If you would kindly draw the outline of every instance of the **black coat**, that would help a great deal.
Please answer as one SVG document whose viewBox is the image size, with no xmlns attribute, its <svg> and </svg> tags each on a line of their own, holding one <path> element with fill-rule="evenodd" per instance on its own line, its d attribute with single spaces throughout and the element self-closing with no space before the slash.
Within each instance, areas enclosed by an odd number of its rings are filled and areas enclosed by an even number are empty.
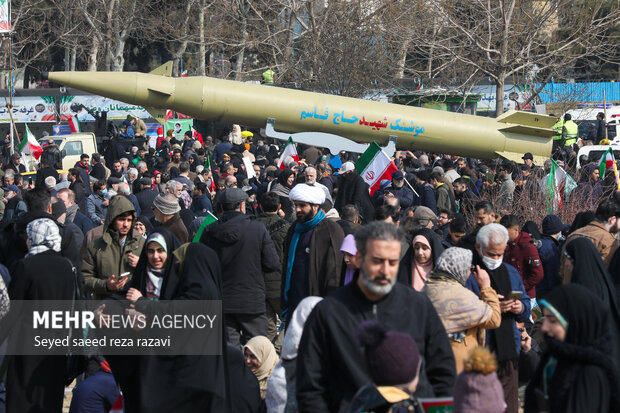
<svg viewBox="0 0 620 413">
<path fill-rule="evenodd" d="M 87 215 L 86 199 L 88 195 L 85 188 L 85 184 L 77 181 L 71 183 L 69 187 L 75 194 L 75 204 L 77 204 L 80 210 L 83 214 Z"/>
<path fill-rule="evenodd" d="M 374 207 L 368 191 L 368 186 L 361 176 L 354 172 L 350 172 L 342 176 L 339 183 L 337 196 L 333 207 L 341 214 L 345 205 L 351 204 L 356 205 L 364 222 L 367 223 L 372 221 L 374 216 Z"/>
<path fill-rule="evenodd" d="M 158 194 L 158 192 L 149 188 L 145 188 L 134 194 L 137 200 L 141 210 L 141 214 L 149 219 L 154 218 L 154 214 L 152 210 L 153 203 Z"/>
<path fill-rule="evenodd" d="M 219 258 L 222 270 L 223 309 L 225 314 L 261 314 L 265 312 L 265 302 L 266 296 L 263 272 L 276 271 L 279 267 L 280 261 L 272 240 L 263 224 L 252 220 L 248 216 L 238 212 L 227 212 L 215 223 L 207 227 L 201 238 L 201 242 L 214 250 Z"/>
<path fill-rule="evenodd" d="M 351 401 L 358 389 L 371 381 L 367 371 L 361 349 L 355 338 L 357 328 L 362 321 L 374 319 L 386 324 L 390 329 L 410 334 L 415 340 L 424 361 L 420 374 L 420 380 L 415 396 L 420 397 L 444 397 L 452 394 L 456 374 L 454 357 L 445 329 L 430 300 L 422 294 L 397 282 L 390 293 L 374 303 L 367 299 L 355 282 L 341 288 L 316 305 L 305 325 L 299 348 L 297 362 L 297 401 L 300 412 L 348 412 Z"/>
<path fill-rule="evenodd" d="M 61 411 L 64 395 L 64 386 L 66 363 L 64 356 L 6 356 L 7 368 L 7 412 L 28 412 L 33 411 L 44 412 Z M 74 274 L 70 263 L 58 253 L 50 250 L 18 261 L 14 267 L 8 291 L 11 300 L 71 300 L 74 292 Z M 9 342 L 22 343 L 26 340 L 22 335 L 26 330 L 32 330 L 32 318 L 25 317 L 26 312 L 13 316 L 10 312 L 0 328 L 3 336 L 10 333 Z"/>
<path fill-rule="evenodd" d="M 617 411 L 620 400 L 620 388 L 618 380 L 618 367 L 611 357 L 611 351 L 619 345 L 609 330 L 609 310 L 596 295 L 579 285 L 569 284 L 558 287 L 547 294 L 541 304 L 545 306 L 548 301 L 550 311 L 559 313 L 567 322 L 566 334 L 564 340 L 560 341 L 547 337 L 547 351 L 543 356 L 536 373 L 526 390 L 524 412 L 576 413 L 583 412 L 611 413 Z M 552 374 L 545 384 L 544 368 L 552 357 L 557 363 Z M 548 401 L 544 401 L 545 391 Z"/>
</svg>

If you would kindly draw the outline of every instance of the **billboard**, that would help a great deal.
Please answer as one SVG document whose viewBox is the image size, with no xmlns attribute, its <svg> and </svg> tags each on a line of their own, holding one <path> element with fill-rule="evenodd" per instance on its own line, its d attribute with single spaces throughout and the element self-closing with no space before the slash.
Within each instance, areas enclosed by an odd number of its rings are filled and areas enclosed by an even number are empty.
<svg viewBox="0 0 620 413">
<path fill-rule="evenodd" d="M 70 108 L 73 104 L 80 104 L 91 110 L 96 112 L 107 111 L 107 120 L 124 120 L 128 114 L 130 115 L 144 119 L 150 118 L 152 116 L 141 106 L 129 104 L 105 97 L 93 95 L 87 95 L 71 96 L 69 95 L 60 97 L 60 111 L 61 121 L 67 120 L 73 113 Z M 76 114 L 79 121 L 94 121 L 94 119 L 85 109 Z"/>
<path fill-rule="evenodd" d="M 10 0 L 0 0 L 0 33 L 6 33 L 11 31 L 11 27 L 10 4 Z"/>
<path fill-rule="evenodd" d="M 41 122 L 56 122 L 56 106 L 54 101 L 54 97 L 48 96 L 36 96 L 32 97 L 13 97 L 13 107 L 11 110 L 14 121 L 20 123 L 24 122 L 28 123 Z M 0 123 L 10 123 L 11 117 L 6 106 L 0 106 Z"/>
</svg>

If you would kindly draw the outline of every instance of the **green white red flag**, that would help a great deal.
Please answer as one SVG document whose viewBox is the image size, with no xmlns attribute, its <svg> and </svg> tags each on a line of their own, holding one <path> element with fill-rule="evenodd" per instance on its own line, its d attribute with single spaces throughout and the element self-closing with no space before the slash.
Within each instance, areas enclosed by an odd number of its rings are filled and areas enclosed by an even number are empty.
<svg viewBox="0 0 620 413">
<path fill-rule="evenodd" d="M 358 173 L 370 187 L 370 195 L 372 196 L 376 190 L 380 187 L 380 181 L 386 179 L 390 181 L 393 173 L 398 170 L 394 163 L 376 142 L 372 142 L 367 149 L 361 156 L 355 164 L 355 168 Z"/>
<path fill-rule="evenodd" d="M 563 202 L 577 186 L 577 184 L 571 176 L 552 159 L 552 164 L 548 178 L 546 191 L 548 210 L 549 213 L 554 213 L 561 209 Z"/>
<path fill-rule="evenodd" d="M 299 162 L 299 158 L 294 142 L 290 136 L 279 158 L 278 163 L 278 168 L 283 170 L 287 168 L 284 162 L 285 159 L 290 156 L 295 162 Z"/>
<path fill-rule="evenodd" d="M 18 151 L 23 155 L 32 155 L 38 161 L 43 151 L 43 149 L 38 142 L 26 123 L 25 127 L 26 131 L 26 135 L 21 141 L 18 147 Z"/>
<path fill-rule="evenodd" d="M 81 132 L 81 130 L 79 122 L 76 116 L 70 116 L 68 122 L 70 128 L 72 133 L 76 133 Z"/>
</svg>

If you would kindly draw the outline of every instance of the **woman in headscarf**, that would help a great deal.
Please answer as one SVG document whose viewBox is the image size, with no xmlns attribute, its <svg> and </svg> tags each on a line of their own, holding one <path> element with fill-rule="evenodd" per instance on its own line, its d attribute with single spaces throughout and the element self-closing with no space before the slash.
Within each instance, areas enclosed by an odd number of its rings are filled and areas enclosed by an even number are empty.
<svg viewBox="0 0 620 413">
<path fill-rule="evenodd" d="M 589 290 L 598 297 L 604 306 L 608 309 L 610 316 L 610 331 L 614 336 L 616 340 L 620 341 L 620 306 L 617 300 L 617 291 L 607 269 L 604 264 L 598 251 L 593 243 L 588 239 L 584 237 L 578 237 L 569 242 L 566 246 L 565 251 L 567 258 L 568 271 L 572 268 L 571 283 L 581 285 Z M 614 347 L 613 356 L 616 361 L 620 363 L 620 349 Z"/>
<path fill-rule="evenodd" d="M 397 280 L 402 283 L 411 286 L 419 292 L 423 289 L 429 276 L 435 265 L 437 259 L 445 249 L 441 243 L 441 239 L 433 230 L 426 228 L 422 228 L 414 233 L 411 245 L 401 260 L 398 272 Z"/>
<path fill-rule="evenodd" d="M 341 281 L 342 279 L 342 285 L 346 285 L 356 280 L 359 273 L 359 267 L 357 266 L 354 258 L 357 252 L 354 235 L 349 233 L 344 239 L 341 246 L 340 251 L 343 256 L 343 267 Z"/>
<path fill-rule="evenodd" d="M 540 301 L 544 316 L 542 327 L 547 347 L 534 377 L 526 389 L 524 412 L 574 413 L 589 412 L 605 413 L 617 411 L 619 401 L 618 366 L 609 354 L 620 344 L 609 335 L 608 322 L 608 310 L 595 295 L 582 286 L 570 284 L 558 287 L 553 290 Z"/>
<path fill-rule="evenodd" d="M 278 362 L 278 356 L 274 346 L 268 338 L 264 336 L 255 336 L 247 342 L 243 348 L 243 352 L 245 359 L 247 365 L 257 378 L 260 386 L 261 398 L 265 398 L 267 390 L 267 380 Z"/>
<path fill-rule="evenodd" d="M 583 212 L 578 212 L 573 221 L 571 225 L 569 230 L 569 234 L 587 225 L 595 219 L 595 211 L 581 211 Z"/>
<path fill-rule="evenodd" d="M 26 228 L 28 252 L 24 258 L 16 263 L 8 289 L 9 298 L 13 302 L 21 300 L 62 300 L 71 301 L 76 295 L 76 277 L 71 263 L 68 259 L 61 256 L 61 237 L 57 224 L 47 217 L 31 221 Z M 61 411 L 63 403 L 66 371 L 66 357 L 50 355 L 14 355 L 6 357 L 6 407 L 8 412 L 28 412 Z M 0 343 L 7 337 L 9 349 L 22 348 L 32 337 L 32 316 L 26 317 L 26 311 L 10 311 L 0 325 Z"/>
<path fill-rule="evenodd" d="M 473 253 L 469 250 L 452 246 L 441 254 L 426 286 L 426 293 L 433 304 L 448 334 L 455 358 L 457 373 L 463 371 L 463 364 L 468 354 L 472 349 L 484 344 L 484 329 L 493 329 L 499 327 L 501 320 L 501 315 L 498 296 L 496 292 L 491 286 L 489 275 L 485 270 L 477 266 L 474 272 L 478 284 L 481 288 L 480 298 L 464 286 L 471 272 Z"/>
<path fill-rule="evenodd" d="M 285 169 L 280 172 L 276 183 L 272 185 L 269 192 L 274 192 L 280 197 L 281 208 L 285 214 L 285 218 L 290 222 L 295 222 L 295 211 L 293 202 L 289 198 L 289 191 L 293 188 L 295 181 L 295 172 L 290 169 Z"/>
<path fill-rule="evenodd" d="M 323 298 L 319 297 L 312 296 L 302 299 L 293 313 L 292 318 L 286 331 L 282 348 L 280 361 L 279 361 L 267 382 L 266 404 L 269 412 L 278 413 L 286 412 L 291 413 L 297 412 L 297 403 L 295 395 L 296 391 L 297 361 L 297 357 L 298 349 L 305 323 L 313 309 Z"/>
<path fill-rule="evenodd" d="M 153 226 L 148 217 L 142 215 L 137 218 L 137 219 L 134 225 L 134 229 L 138 232 L 146 239 L 147 239 L 149 235 L 153 232 Z"/>
</svg>

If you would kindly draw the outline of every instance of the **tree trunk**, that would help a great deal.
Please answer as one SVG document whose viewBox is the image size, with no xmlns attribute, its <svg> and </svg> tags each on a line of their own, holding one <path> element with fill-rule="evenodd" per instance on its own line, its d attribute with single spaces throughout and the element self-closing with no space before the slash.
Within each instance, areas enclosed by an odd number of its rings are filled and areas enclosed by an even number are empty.
<svg viewBox="0 0 620 413">
<path fill-rule="evenodd" d="M 202 0 L 201 4 L 199 18 L 199 67 L 198 74 L 201 76 L 206 76 L 206 49 L 205 26 L 206 1 Z"/>
<path fill-rule="evenodd" d="M 247 18 L 244 14 L 242 23 L 240 28 L 241 40 L 241 48 L 237 56 L 235 68 L 235 80 L 241 80 L 241 72 L 243 68 L 243 64 L 246 46 L 247 28 Z"/>
<path fill-rule="evenodd" d="M 92 42 L 91 49 L 88 55 L 88 65 L 87 70 L 90 71 L 97 71 L 97 66 L 98 62 L 97 57 L 99 50 L 100 44 L 99 39 L 95 36 L 92 37 Z"/>
<path fill-rule="evenodd" d="M 505 82 L 505 78 L 502 73 L 496 81 L 496 117 L 498 117 L 504 113 L 504 96 Z"/>
<path fill-rule="evenodd" d="M 76 68 L 77 50 L 77 46 L 73 45 L 71 49 L 71 55 L 70 70 L 75 72 Z"/>
<path fill-rule="evenodd" d="M 64 51 L 64 71 L 70 71 L 70 58 L 71 60 L 70 52 L 70 48 L 67 46 Z"/>
</svg>

